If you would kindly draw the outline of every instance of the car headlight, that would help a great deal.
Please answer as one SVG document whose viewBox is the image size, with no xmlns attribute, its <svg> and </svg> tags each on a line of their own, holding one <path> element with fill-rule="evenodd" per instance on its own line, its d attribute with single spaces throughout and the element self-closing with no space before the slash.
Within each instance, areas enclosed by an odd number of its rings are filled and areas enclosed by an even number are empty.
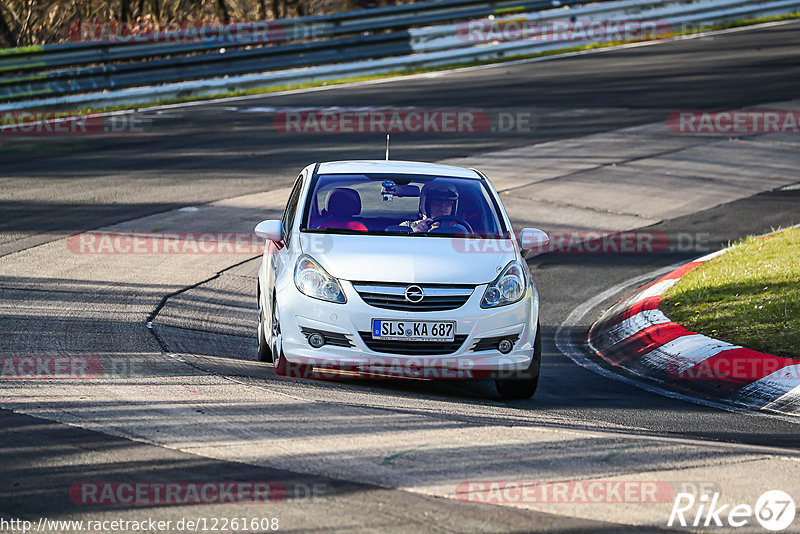
<svg viewBox="0 0 800 534">
<path fill-rule="evenodd" d="M 300 292 L 310 297 L 326 301 L 338 303 L 346 303 L 346 298 L 337 279 L 332 277 L 309 256 L 303 255 L 297 261 L 294 274 L 294 281 L 297 288 Z"/>
<path fill-rule="evenodd" d="M 481 302 L 481 308 L 491 308 L 511 304 L 520 300 L 524 296 L 526 286 L 524 273 L 522 267 L 517 260 L 510 262 L 500 274 L 486 289 Z"/>
</svg>

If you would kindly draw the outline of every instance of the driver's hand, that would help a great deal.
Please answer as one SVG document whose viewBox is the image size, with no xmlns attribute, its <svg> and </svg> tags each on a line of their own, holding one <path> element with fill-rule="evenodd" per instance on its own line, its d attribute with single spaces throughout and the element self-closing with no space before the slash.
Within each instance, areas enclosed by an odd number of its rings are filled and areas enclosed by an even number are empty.
<svg viewBox="0 0 800 534">
<path fill-rule="evenodd" d="M 411 225 L 414 232 L 425 232 L 429 231 L 431 227 L 432 219 L 424 219 L 417 221 Z"/>
</svg>

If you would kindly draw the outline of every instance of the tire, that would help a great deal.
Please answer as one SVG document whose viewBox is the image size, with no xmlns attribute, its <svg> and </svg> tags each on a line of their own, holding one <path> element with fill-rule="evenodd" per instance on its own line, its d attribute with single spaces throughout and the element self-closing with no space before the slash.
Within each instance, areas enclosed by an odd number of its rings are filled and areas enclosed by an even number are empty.
<svg viewBox="0 0 800 534">
<path fill-rule="evenodd" d="M 534 354 L 530 365 L 526 370 L 518 372 L 518 376 L 513 376 L 509 378 L 495 380 L 495 386 L 501 398 L 509 400 L 516 399 L 527 399 L 533 396 L 537 390 L 540 372 L 539 368 L 541 360 L 541 334 L 539 325 L 537 321 L 537 329 L 534 344 Z"/>
<path fill-rule="evenodd" d="M 258 299 L 257 303 L 258 307 L 258 318 L 259 324 L 257 329 L 258 347 L 257 357 L 260 362 L 271 362 L 273 358 L 272 352 L 265 337 L 264 324 L 264 314 L 262 304 L 260 288 L 260 283 L 257 292 Z"/>
<path fill-rule="evenodd" d="M 277 376 L 295 378 L 302 378 L 309 377 L 313 371 L 313 366 L 306 364 L 290 364 L 287 360 L 285 356 L 280 338 L 280 327 L 279 323 L 276 319 L 276 313 L 277 302 L 273 296 L 273 302 L 271 324 L 273 336 L 278 338 L 278 343 L 274 349 L 274 353 L 277 353 L 277 357 L 273 357 L 273 351 L 269 351 L 273 362 L 273 373 Z"/>
<path fill-rule="evenodd" d="M 273 362 L 273 357 L 272 352 L 265 338 L 264 331 L 264 323 L 263 310 L 259 310 L 259 327 L 257 331 L 258 341 L 258 351 L 257 356 L 259 361 L 264 362 Z"/>
<path fill-rule="evenodd" d="M 278 357 L 274 363 L 274 369 L 273 371 L 276 376 L 286 376 L 287 361 L 282 351 L 281 352 Z"/>
<path fill-rule="evenodd" d="M 293 364 L 288 362 L 282 349 L 274 365 L 273 373 L 277 376 L 292 378 L 312 378 L 314 368 L 313 365 L 307 364 Z"/>
</svg>

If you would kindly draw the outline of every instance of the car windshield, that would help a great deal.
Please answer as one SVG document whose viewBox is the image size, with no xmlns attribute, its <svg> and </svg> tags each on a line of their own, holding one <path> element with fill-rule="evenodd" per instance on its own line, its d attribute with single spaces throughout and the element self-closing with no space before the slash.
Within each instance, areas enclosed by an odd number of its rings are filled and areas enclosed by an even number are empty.
<svg viewBox="0 0 800 534">
<path fill-rule="evenodd" d="M 373 174 L 333 174 L 314 176 L 301 229 L 306 232 L 443 237 L 508 238 L 508 233 L 498 213 L 498 207 L 483 180 L 432 176 Z"/>
</svg>

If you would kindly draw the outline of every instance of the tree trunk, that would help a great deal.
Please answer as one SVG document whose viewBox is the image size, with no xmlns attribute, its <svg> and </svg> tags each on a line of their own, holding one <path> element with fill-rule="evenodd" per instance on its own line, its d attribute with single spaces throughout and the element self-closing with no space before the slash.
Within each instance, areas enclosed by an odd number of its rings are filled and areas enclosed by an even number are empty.
<svg viewBox="0 0 800 534">
<path fill-rule="evenodd" d="M 3 11 L 0 7 L 0 38 L 5 42 L 7 47 L 16 47 L 18 40 L 17 36 L 15 33 L 7 23 Z"/>
<path fill-rule="evenodd" d="M 130 0 L 120 0 L 120 21 L 126 22 L 130 22 L 131 18 L 131 11 Z"/>
<path fill-rule="evenodd" d="M 225 3 L 225 0 L 217 0 L 217 7 L 218 17 L 221 19 L 222 23 L 226 25 L 230 23 L 230 17 L 227 6 Z"/>
</svg>

